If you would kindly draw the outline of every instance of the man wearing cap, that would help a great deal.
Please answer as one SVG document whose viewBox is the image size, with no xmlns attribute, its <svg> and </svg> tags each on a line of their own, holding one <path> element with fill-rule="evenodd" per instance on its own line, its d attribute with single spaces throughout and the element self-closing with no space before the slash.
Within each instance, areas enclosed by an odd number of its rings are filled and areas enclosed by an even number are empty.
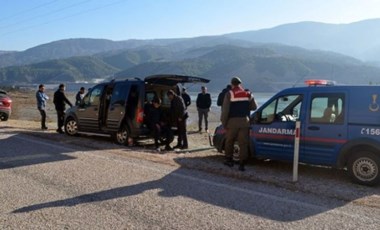
<svg viewBox="0 0 380 230">
<path fill-rule="evenodd" d="M 245 90 L 241 85 L 241 81 L 239 77 L 233 77 L 231 80 L 231 90 L 226 94 L 224 99 L 222 108 L 221 121 L 226 131 L 225 155 L 226 159 L 224 164 L 230 167 L 234 166 L 233 157 L 234 144 L 237 140 L 240 149 L 239 162 L 240 163 L 239 168 L 240 172 L 245 170 L 244 164 L 248 158 L 249 130 L 250 121 L 249 121 L 250 111 L 257 109 L 257 104 L 255 100 L 250 92 Z"/>
</svg>

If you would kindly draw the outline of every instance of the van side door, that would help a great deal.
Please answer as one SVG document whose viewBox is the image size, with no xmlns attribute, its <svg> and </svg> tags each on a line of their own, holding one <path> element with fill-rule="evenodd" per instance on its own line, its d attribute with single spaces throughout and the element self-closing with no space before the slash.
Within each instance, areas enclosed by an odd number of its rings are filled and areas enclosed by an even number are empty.
<svg viewBox="0 0 380 230">
<path fill-rule="evenodd" d="M 92 88 L 90 92 L 83 98 L 83 102 L 79 107 L 77 111 L 78 125 L 79 130 L 84 132 L 89 131 L 98 131 L 99 129 L 99 115 L 101 103 L 101 99 L 105 86 L 103 83 Z"/>
<path fill-rule="evenodd" d="M 261 107 L 257 114 L 256 122 L 252 126 L 250 135 L 252 140 L 256 157 L 261 158 L 265 158 L 291 161 L 293 157 L 294 139 L 295 121 L 298 120 L 301 113 L 303 101 L 303 94 L 291 94 L 289 95 L 281 95 L 275 98 L 268 104 Z"/>
<path fill-rule="evenodd" d="M 300 160 L 301 162 L 324 165 L 331 165 L 335 164 L 339 150 L 346 141 L 347 137 L 347 122 L 345 117 L 346 111 L 346 94 L 343 92 L 317 92 L 310 94 L 307 110 L 307 117 L 301 125 Z"/>
<path fill-rule="evenodd" d="M 126 107 L 127 95 L 129 95 L 131 85 L 123 82 L 122 82 L 115 84 L 115 85 L 110 96 L 109 101 L 108 112 L 106 122 L 106 126 L 108 130 L 113 131 L 117 131 L 119 128 L 121 123 L 125 116 L 126 111 Z"/>
</svg>

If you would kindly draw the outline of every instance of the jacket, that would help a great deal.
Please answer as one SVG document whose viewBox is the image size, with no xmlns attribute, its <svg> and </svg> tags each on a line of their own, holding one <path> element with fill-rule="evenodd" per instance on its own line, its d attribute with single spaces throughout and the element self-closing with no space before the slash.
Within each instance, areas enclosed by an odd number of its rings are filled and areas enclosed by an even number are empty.
<svg viewBox="0 0 380 230">
<path fill-rule="evenodd" d="M 197 108 L 202 109 L 209 109 L 211 106 L 212 101 L 211 99 L 211 95 L 208 93 L 202 94 L 204 93 L 199 93 L 196 100 L 196 104 Z"/>
<path fill-rule="evenodd" d="M 187 114 L 186 107 L 182 98 L 176 95 L 174 95 L 172 102 L 171 100 L 171 105 L 170 109 L 172 121 L 177 122 L 179 118 L 183 119 L 185 118 L 185 114 Z"/>
<path fill-rule="evenodd" d="M 64 111 L 66 110 L 65 105 L 65 103 L 71 106 L 72 106 L 71 102 L 67 99 L 63 91 L 62 91 L 58 89 L 54 94 L 54 97 L 53 102 L 57 111 Z"/>
<path fill-rule="evenodd" d="M 217 106 L 221 106 L 223 105 L 223 101 L 227 92 L 229 92 L 230 89 L 226 88 L 224 89 L 223 89 L 221 93 L 218 95 L 217 102 Z"/>
<path fill-rule="evenodd" d="M 191 103 L 191 99 L 189 95 L 190 94 L 188 94 L 185 92 L 182 93 L 182 98 L 184 101 L 186 107 L 188 107 Z"/>
<path fill-rule="evenodd" d="M 250 110 L 254 110 L 257 109 L 257 104 L 251 93 L 246 91 L 240 86 L 236 86 L 226 94 L 223 102 L 221 118 L 222 123 L 224 127 L 229 128 L 233 127 L 238 128 L 249 127 L 249 116 Z"/>
<path fill-rule="evenodd" d="M 37 105 L 38 109 L 44 110 L 46 106 L 46 102 L 49 98 L 45 93 L 39 90 L 36 93 Z"/>
</svg>

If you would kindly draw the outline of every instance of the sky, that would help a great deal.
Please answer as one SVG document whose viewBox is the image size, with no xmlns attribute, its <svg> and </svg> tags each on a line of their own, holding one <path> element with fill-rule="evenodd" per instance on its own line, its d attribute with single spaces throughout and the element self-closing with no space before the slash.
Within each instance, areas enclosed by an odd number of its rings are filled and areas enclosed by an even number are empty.
<svg viewBox="0 0 380 230">
<path fill-rule="evenodd" d="M 284 24 L 305 21 L 311 21 L 338 24 L 345 24 L 373 18 L 380 18 L 380 0 L 0 0 L 0 51 L 22 51 L 35 46 L 59 40 L 73 38 L 91 38 L 108 39 L 116 41 L 134 39 L 181 38 L 215 35 L 270 28 Z"/>
</svg>

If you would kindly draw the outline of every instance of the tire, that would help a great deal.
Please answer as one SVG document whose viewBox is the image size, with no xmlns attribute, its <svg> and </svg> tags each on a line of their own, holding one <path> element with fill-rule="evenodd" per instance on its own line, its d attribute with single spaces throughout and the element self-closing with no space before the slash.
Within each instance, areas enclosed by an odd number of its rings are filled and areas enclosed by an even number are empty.
<svg viewBox="0 0 380 230">
<path fill-rule="evenodd" d="M 0 120 L 3 121 L 7 121 L 8 119 L 8 114 L 0 112 Z"/>
<path fill-rule="evenodd" d="M 348 171 L 351 178 L 353 182 L 364 185 L 371 186 L 379 184 L 380 180 L 380 157 L 376 155 L 370 150 L 361 150 L 350 157 L 348 161 Z"/>
<path fill-rule="evenodd" d="M 167 143 L 171 144 L 174 140 L 174 135 L 171 135 L 171 136 L 167 138 L 163 137 L 160 137 L 159 140 L 159 144 L 163 145 L 163 144 Z"/>
<path fill-rule="evenodd" d="M 70 117 L 66 119 L 64 129 L 65 129 L 65 133 L 70 136 L 76 136 L 78 133 L 78 127 L 77 122 L 74 118 Z"/>
<path fill-rule="evenodd" d="M 129 134 L 128 129 L 125 125 L 122 125 L 120 129 L 114 134 L 114 139 L 117 144 L 124 145 L 128 145 Z"/>
</svg>

